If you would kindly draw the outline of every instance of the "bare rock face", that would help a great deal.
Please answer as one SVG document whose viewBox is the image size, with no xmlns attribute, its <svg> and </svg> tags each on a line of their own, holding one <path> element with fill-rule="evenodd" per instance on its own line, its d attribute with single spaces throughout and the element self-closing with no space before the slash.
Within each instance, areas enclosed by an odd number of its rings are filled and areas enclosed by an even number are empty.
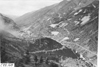
<svg viewBox="0 0 100 67">
<path fill-rule="evenodd" d="M 77 0 L 73 0 L 67 1 L 69 0 L 65 0 L 63 1 L 47 8 L 42 9 L 36 12 L 35 13 L 35 14 L 30 13 L 27 15 L 22 16 L 22 19 L 17 20 L 16 22 L 19 22 L 24 23 L 25 20 L 25 24 L 20 25 L 24 27 L 20 28 L 22 29 L 23 33 L 22 32 L 23 39 L 17 38 L 11 38 L 1 37 L 0 39 L 1 53 L 1 62 L 14 62 L 16 65 L 16 67 L 96 67 L 97 57 L 97 51 L 98 43 L 97 45 L 98 39 L 98 14 L 99 4 L 98 0 Z M 5 59 L 7 60 L 3 60 L 2 58 L 8 58 L 11 60 Z M 24 19 L 27 18 L 26 20 Z M 14 58 L 11 58 L 12 57 Z"/>
</svg>

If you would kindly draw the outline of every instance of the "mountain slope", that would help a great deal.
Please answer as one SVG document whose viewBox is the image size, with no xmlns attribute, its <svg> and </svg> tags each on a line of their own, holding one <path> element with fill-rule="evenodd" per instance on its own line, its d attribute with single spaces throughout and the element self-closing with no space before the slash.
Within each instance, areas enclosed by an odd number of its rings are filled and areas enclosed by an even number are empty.
<svg viewBox="0 0 100 67">
<path fill-rule="evenodd" d="M 18 25 L 22 25 L 23 27 L 23 25 L 27 26 L 27 24 L 34 23 L 41 15 L 41 17 L 53 8 L 56 6 L 54 5 L 50 6 L 49 6 L 41 9 L 34 12 L 32 12 L 26 13 L 26 14 L 19 17 L 15 19 L 15 21 Z"/>
<path fill-rule="evenodd" d="M 6 35 L 10 36 L 8 35 L 15 36 L 19 36 L 19 30 L 20 30 L 16 23 L 11 19 L 7 17 L 2 14 L 0 14 L 0 35 L 3 34 L 1 35 Z"/>
<path fill-rule="evenodd" d="M 37 14 L 37 16 L 32 17 L 33 16 L 31 15 L 26 16 L 29 18 L 29 19 L 26 20 L 22 19 L 20 19 L 24 21 L 25 22 L 20 22 L 23 23 L 27 23 L 26 26 L 29 23 L 27 30 L 26 28 L 26 33 L 22 36 L 28 36 L 28 38 L 33 39 L 36 37 L 49 37 L 55 40 L 72 49 L 74 49 L 80 53 L 86 60 L 94 64 L 97 63 L 92 60 L 95 60 L 90 57 L 94 57 L 96 61 L 97 48 L 98 28 L 98 0 L 94 1 L 85 0 L 79 1 L 81 0 L 73 0 L 69 1 L 65 0 L 63 1 L 55 6 L 55 7 L 49 10 L 47 9 L 48 12 L 42 13 L 39 14 L 43 14 L 42 16 Z M 34 17 L 36 17 L 35 21 L 34 18 Z M 87 59 L 91 59 L 91 61 L 89 60 Z M 29 21 L 30 21 L 32 22 L 28 22 Z M 28 17 L 30 17 L 32 18 L 30 18 Z M 21 24 L 23 25 L 25 24 Z M 41 10 L 42 12 L 42 9 Z"/>
<path fill-rule="evenodd" d="M 39 67 L 49 67 L 47 65 L 51 64 L 50 65 L 50 67 L 54 67 L 61 64 L 62 67 L 96 67 L 97 63 L 97 59 L 98 35 L 98 23 L 99 1 L 97 0 L 73 0 L 69 1 L 65 0 L 61 2 L 52 7 L 52 6 L 40 10 L 34 13 L 33 12 L 25 15 L 16 20 L 16 23 L 23 27 L 22 30 L 23 31 L 22 36 L 25 41 L 27 40 L 29 43 L 30 44 L 28 48 L 29 48 L 28 58 L 29 56 L 34 56 L 34 57 L 29 57 L 32 58 L 33 59 L 31 63 L 26 65 L 30 65 L 32 64 Z M 69 57 L 66 56 L 68 54 L 67 49 L 69 49 L 79 54 L 79 55 L 78 59 Z M 49 56 L 53 56 L 55 58 L 59 57 L 58 58 L 59 62 L 56 62 L 52 60 L 48 59 Z M 53 40 L 59 43 L 61 45 L 59 46 L 57 46 L 58 44 L 53 43 L 53 45 L 51 44 L 52 45 L 49 44 L 53 41 L 48 41 L 48 37 L 49 38 L 50 38 L 49 40 Z M 46 64 L 42 63 L 44 66 L 41 65 L 40 62 L 41 57 L 42 57 L 46 58 L 44 60 Z M 54 46 L 52 47 L 58 49 L 52 49 L 51 51 L 51 46 Z M 49 48 L 47 45 L 50 45 L 50 46 Z M 64 56 L 66 57 L 64 59 L 63 56 Z M 59 48 L 60 46 L 63 48 Z M 45 56 L 48 56 L 47 58 Z M 25 66 L 28 67 L 30 66 Z M 35 59 L 33 58 L 35 57 Z M 65 55 L 62 55 L 63 54 Z M 35 64 L 34 62 L 35 61 Z M 55 65 L 56 64 L 58 65 Z"/>
</svg>

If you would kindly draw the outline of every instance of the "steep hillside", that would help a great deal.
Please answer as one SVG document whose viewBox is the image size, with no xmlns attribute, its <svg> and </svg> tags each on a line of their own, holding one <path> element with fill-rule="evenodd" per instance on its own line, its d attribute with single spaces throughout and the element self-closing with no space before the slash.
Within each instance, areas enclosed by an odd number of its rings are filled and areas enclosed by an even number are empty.
<svg viewBox="0 0 100 67">
<path fill-rule="evenodd" d="M 42 15 L 42 16 L 37 13 L 35 14 L 38 14 L 33 17 L 32 17 L 31 13 L 26 17 L 30 19 L 26 19 L 25 22 L 24 19 L 20 19 L 23 20 L 23 22 L 20 23 L 27 23 L 26 25 L 29 24 L 28 26 L 24 28 L 24 29 L 26 33 L 23 34 L 23 36 L 30 39 L 34 39 L 40 37 L 40 38 L 43 37 L 47 37 L 51 38 L 55 40 L 63 45 L 67 46 L 68 47 L 77 51 L 82 54 L 87 61 L 95 64 L 96 63 L 92 57 L 95 57 L 96 60 L 97 48 L 98 31 L 98 0 L 93 1 L 93 0 L 89 1 L 91 0 L 73 0 L 69 1 L 65 0 L 61 2 L 60 3 L 55 5 L 55 7 L 54 7 L 48 11 L 48 8 L 47 11 L 49 12 L 45 12 L 45 14 L 41 12 L 39 13 L 44 15 Z M 31 21 L 32 22 L 27 22 L 27 21 Z M 91 61 L 89 60 L 87 59 L 91 59 Z M 34 21 L 35 16 L 36 18 Z M 42 10 L 43 9 L 39 10 L 42 11 Z M 38 19 L 37 17 L 38 15 Z M 25 24 L 21 24 L 23 25 Z M 32 18 L 29 18 L 30 17 Z"/>
<path fill-rule="evenodd" d="M 11 19 L 7 17 L 2 14 L 0 14 L 0 35 L 3 35 L 8 36 L 6 35 L 10 36 L 8 35 L 15 36 L 16 37 L 20 35 L 19 30 L 20 32 L 20 29 L 15 22 Z"/>
<path fill-rule="evenodd" d="M 98 23 L 99 1 L 97 0 L 63 0 L 63 1 L 55 5 L 46 7 L 42 9 L 35 12 L 31 12 L 24 15 L 20 17 L 16 20 L 16 22 L 19 26 L 21 28 L 20 31 L 20 36 L 22 36 L 22 38 L 17 38 L 16 36 L 13 40 L 12 36 L 11 38 L 0 37 L 2 38 L 0 41 L 3 48 L 2 51 L 5 52 L 4 55 L 7 54 L 7 57 L 11 57 L 16 55 L 18 57 L 12 58 L 11 61 L 5 60 L 5 62 L 12 62 L 16 63 L 16 67 L 96 67 L 97 63 L 97 59 L 98 39 Z M 17 61 L 16 58 L 17 58 L 19 59 Z M 5 47 L 8 46 L 8 48 Z M 12 61 L 13 59 L 15 60 L 13 61 Z M 8 52 L 6 51 L 9 50 Z M 13 53 L 14 53 L 16 54 L 12 54 Z M 3 45 L 4 44 L 6 45 Z M 13 52 L 10 52 L 11 51 Z M 16 50 L 16 53 L 15 52 Z"/>
<path fill-rule="evenodd" d="M 15 21 L 19 26 L 23 26 L 23 25 L 27 26 L 31 23 L 35 23 L 33 22 L 36 21 L 36 20 L 44 15 L 49 11 L 53 9 L 56 5 L 57 4 L 50 6 L 49 6 L 41 9 L 34 12 L 30 12 L 25 14 L 26 15 L 23 15 L 15 19 Z"/>
</svg>

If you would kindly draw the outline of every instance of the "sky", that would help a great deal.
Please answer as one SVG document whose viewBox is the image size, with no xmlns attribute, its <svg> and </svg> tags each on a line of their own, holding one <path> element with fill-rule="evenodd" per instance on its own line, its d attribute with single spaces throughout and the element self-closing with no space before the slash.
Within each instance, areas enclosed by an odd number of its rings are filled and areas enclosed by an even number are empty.
<svg viewBox="0 0 100 67">
<path fill-rule="evenodd" d="M 9 15 L 20 16 L 28 12 L 34 11 L 39 9 L 53 4 L 58 3 L 63 0 L 0 0 L 0 13 L 6 14 Z"/>
</svg>

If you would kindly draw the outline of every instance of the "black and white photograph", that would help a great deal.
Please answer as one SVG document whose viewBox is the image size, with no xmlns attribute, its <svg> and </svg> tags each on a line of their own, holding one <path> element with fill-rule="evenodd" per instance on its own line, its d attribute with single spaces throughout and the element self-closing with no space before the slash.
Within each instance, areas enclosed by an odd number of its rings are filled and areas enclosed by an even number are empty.
<svg viewBox="0 0 100 67">
<path fill-rule="evenodd" d="M 99 64 L 98 59 L 98 52 L 99 40 L 98 33 L 99 35 L 99 0 L 0 0 L 0 67 L 99 67 L 98 64 Z"/>
</svg>

